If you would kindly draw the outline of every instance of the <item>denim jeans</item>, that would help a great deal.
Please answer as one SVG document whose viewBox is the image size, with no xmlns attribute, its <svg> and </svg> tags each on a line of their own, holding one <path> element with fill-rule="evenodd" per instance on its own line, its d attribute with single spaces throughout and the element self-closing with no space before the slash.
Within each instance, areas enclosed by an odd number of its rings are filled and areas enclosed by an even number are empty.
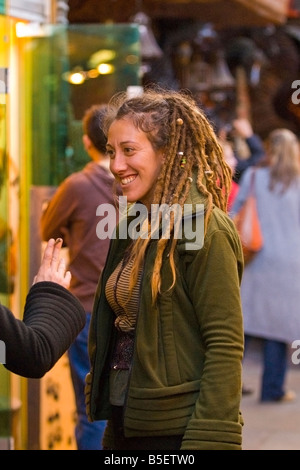
<svg viewBox="0 0 300 470">
<path fill-rule="evenodd" d="M 264 340 L 263 349 L 264 363 L 264 367 L 262 379 L 261 401 L 279 400 L 285 393 L 284 386 L 287 367 L 287 344 L 279 341 L 271 340 Z"/>
<path fill-rule="evenodd" d="M 264 339 L 262 340 L 263 354 L 263 369 L 261 385 L 261 395 L 260 397 L 261 401 L 273 401 L 280 400 L 286 392 L 284 387 L 286 375 L 288 360 L 287 353 L 288 355 L 288 346 L 286 343 L 274 340 Z M 247 349 L 249 340 L 251 340 L 251 336 L 245 336 L 245 350 Z"/>
<path fill-rule="evenodd" d="M 68 354 L 69 359 L 71 376 L 74 390 L 77 415 L 77 422 L 75 428 L 75 436 L 78 450 L 102 450 L 102 439 L 104 431 L 106 425 L 106 421 L 101 421 L 89 422 L 86 413 L 84 388 L 85 386 L 85 378 L 90 369 L 90 365 L 88 353 L 88 332 L 91 318 L 91 314 L 87 312 L 87 318 L 85 327 L 79 334 L 69 349 Z"/>
</svg>

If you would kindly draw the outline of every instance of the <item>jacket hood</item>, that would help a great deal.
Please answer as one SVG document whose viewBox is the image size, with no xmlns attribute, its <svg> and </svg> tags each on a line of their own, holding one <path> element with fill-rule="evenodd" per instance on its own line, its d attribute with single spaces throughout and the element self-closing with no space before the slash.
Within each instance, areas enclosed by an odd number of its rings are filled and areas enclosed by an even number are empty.
<svg viewBox="0 0 300 470">
<path fill-rule="evenodd" d="M 204 205 L 204 209 L 206 209 L 207 205 L 207 196 L 204 195 L 200 193 L 198 188 L 197 185 L 197 173 L 195 170 L 193 173 L 193 179 L 190 190 L 184 205 L 184 215 L 190 215 L 196 213 L 194 212 L 198 212 L 197 205 L 201 204 Z"/>
<path fill-rule="evenodd" d="M 192 205 L 193 209 L 192 213 L 196 211 L 196 204 L 204 204 L 205 209 L 207 206 L 207 196 L 204 196 L 206 195 L 200 193 L 198 188 L 197 185 L 197 179 L 198 177 L 197 170 L 194 169 L 193 174 L 193 179 L 189 193 L 185 202 L 186 207 L 184 212 L 188 211 L 188 205 Z"/>
<path fill-rule="evenodd" d="M 199 192 L 196 183 L 196 173 L 193 180 L 188 196 L 183 208 L 179 208 L 179 213 L 175 207 L 165 205 L 158 207 L 157 211 L 161 212 L 163 216 L 162 220 L 158 221 L 158 213 L 154 208 L 150 215 L 145 206 L 141 203 L 137 202 L 128 206 L 122 214 L 119 229 L 121 226 L 120 232 L 125 233 L 130 232 L 130 237 L 134 239 L 140 236 L 143 238 L 147 237 L 148 229 L 148 224 L 144 225 L 145 221 L 151 218 L 151 228 L 152 232 L 151 237 L 158 240 L 164 232 L 163 238 L 170 235 L 168 223 L 171 211 L 176 218 L 178 222 L 177 226 L 178 230 L 177 235 L 179 245 L 184 244 L 186 249 L 191 249 L 193 250 L 202 248 L 204 239 L 204 216 L 207 203 L 207 197 Z"/>
</svg>

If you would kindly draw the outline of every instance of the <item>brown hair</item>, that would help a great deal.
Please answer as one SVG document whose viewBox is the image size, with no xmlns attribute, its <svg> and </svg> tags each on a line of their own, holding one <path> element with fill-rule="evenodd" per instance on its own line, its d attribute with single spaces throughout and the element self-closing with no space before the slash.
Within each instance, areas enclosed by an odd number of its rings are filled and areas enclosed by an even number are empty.
<svg viewBox="0 0 300 470">
<path fill-rule="evenodd" d="M 279 128 L 270 133 L 266 141 L 266 157 L 262 163 L 262 166 L 270 166 L 270 190 L 273 191 L 280 188 L 282 193 L 300 176 L 300 159 L 299 142 L 297 136 L 290 130 L 283 128 Z"/>
<path fill-rule="evenodd" d="M 164 149 L 164 162 L 156 186 L 152 204 L 178 204 L 183 207 L 190 189 L 192 176 L 196 177 L 196 182 L 199 192 L 206 197 L 205 210 L 204 230 L 206 231 L 208 221 L 214 204 L 226 212 L 228 195 L 230 190 L 232 173 L 223 156 L 222 150 L 212 126 L 192 97 L 183 91 L 166 90 L 156 86 L 150 86 L 144 90 L 143 94 L 135 97 L 129 98 L 122 92 L 114 96 L 109 103 L 103 129 L 107 134 L 110 124 L 114 121 L 128 116 L 137 128 L 146 133 L 149 140 L 155 150 Z M 160 238 L 158 242 L 157 252 L 151 281 L 153 300 L 157 298 L 161 285 L 160 273 L 164 252 L 168 244 L 168 239 Z M 135 259 L 131 280 L 130 291 L 136 283 L 139 269 L 142 265 L 145 252 L 151 237 L 150 232 L 148 238 L 138 238 L 132 247 L 132 255 Z M 176 273 L 174 259 L 174 252 L 177 240 L 173 237 L 168 258 L 173 276 L 173 286 L 176 279 Z M 181 165 L 183 157 L 185 164 Z"/>
<path fill-rule="evenodd" d="M 104 154 L 106 153 L 106 137 L 102 130 L 102 125 L 103 121 L 106 111 L 106 104 L 95 104 L 88 108 L 85 112 L 82 120 L 83 132 L 89 137 L 91 141 L 98 151 Z"/>
</svg>

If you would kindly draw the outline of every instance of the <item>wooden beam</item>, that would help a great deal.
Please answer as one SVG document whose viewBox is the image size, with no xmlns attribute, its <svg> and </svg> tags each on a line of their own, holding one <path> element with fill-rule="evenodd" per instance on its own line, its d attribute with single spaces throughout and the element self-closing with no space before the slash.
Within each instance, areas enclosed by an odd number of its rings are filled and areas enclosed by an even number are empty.
<svg viewBox="0 0 300 470">
<path fill-rule="evenodd" d="M 255 27 L 264 26 L 271 23 L 279 25 L 286 23 L 289 7 L 289 0 L 143 0 L 141 3 L 143 11 L 152 19 L 158 19 L 167 18 L 180 20 L 181 19 L 192 19 L 198 21 L 209 22 L 213 22 L 216 27 L 224 28 L 237 27 Z M 108 0 L 104 1 L 86 0 L 69 0 L 69 12 L 68 17 L 70 23 L 95 23 L 99 22 L 104 23 L 110 21 L 117 22 L 129 22 L 131 17 L 137 12 L 137 2 L 134 0 Z"/>
</svg>

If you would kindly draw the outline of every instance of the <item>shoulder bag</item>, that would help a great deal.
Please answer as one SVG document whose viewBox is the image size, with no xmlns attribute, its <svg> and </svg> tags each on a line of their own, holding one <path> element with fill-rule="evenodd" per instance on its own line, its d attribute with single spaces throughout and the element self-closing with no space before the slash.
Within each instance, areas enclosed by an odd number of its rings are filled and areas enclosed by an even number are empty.
<svg viewBox="0 0 300 470">
<path fill-rule="evenodd" d="M 262 248 L 263 246 L 263 239 L 257 210 L 256 199 L 254 192 L 255 169 L 254 171 L 253 169 L 251 177 L 249 194 L 245 202 L 239 211 L 234 217 L 233 219 L 239 233 L 242 245 L 244 256 L 244 260 L 245 264 L 249 263 Z"/>
</svg>

